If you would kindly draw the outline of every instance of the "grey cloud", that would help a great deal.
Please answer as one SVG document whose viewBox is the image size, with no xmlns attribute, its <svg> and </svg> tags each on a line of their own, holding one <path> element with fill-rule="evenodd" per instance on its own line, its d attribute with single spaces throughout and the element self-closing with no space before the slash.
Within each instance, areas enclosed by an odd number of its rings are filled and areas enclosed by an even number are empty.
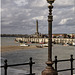
<svg viewBox="0 0 75 75">
<path fill-rule="evenodd" d="M 24 1 L 25 3 L 25 0 L 2 0 L 2 17 L 1 15 L 2 19 L 1 18 L 2 26 L 2 33 L 9 33 L 10 30 L 10 33 L 23 33 L 21 34 L 27 33 L 32 34 L 30 33 L 35 33 L 36 29 L 36 19 L 38 16 L 39 24 L 39 32 L 46 33 L 48 33 L 48 25 L 47 21 L 48 11 L 48 4 L 46 0 L 44 1 L 45 0 L 38 1 L 40 0 L 26 0 L 27 3 L 25 4 L 21 3 Z M 53 23 L 53 32 L 73 32 L 75 29 L 75 25 L 74 27 L 75 23 L 74 20 L 75 20 L 74 16 L 75 16 L 73 8 L 74 8 L 73 1 L 75 0 L 70 1 L 66 0 L 65 1 L 65 3 L 63 3 L 64 1 L 62 0 L 61 1 L 57 0 L 53 5 L 54 5 L 53 12 L 53 17 L 54 15 L 53 20 L 54 20 Z M 58 23 L 62 22 L 60 21 L 67 18 L 72 18 L 72 20 L 67 20 L 66 24 L 61 25 Z M 9 23 L 7 24 L 3 25 L 5 24 L 3 23 Z M 16 1 L 17 3 L 14 2 Z"/>
<path fill-rule="evenodd" d="M 14 2 L 19 6 L 26 6 L 24 5 L 28 4 L 27 0 L 15 0 Z"/>
</svg>

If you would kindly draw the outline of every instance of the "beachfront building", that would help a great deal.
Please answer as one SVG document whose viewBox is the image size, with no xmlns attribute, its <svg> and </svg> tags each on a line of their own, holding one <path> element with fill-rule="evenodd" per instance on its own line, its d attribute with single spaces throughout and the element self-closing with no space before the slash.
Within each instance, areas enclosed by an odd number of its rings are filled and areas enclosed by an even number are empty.
<svg viewBox="0 0 75 75">
<path fill-rule="evenodd" d="M 68 35 L 72 36 L 71 37 L 71 38 L 75 38 L 75 34 L 73 33 Z"/>
<path fill-rule="evenodd" d="M 52 34 L 52 37 L 55 38 L 66 38 L 67 34 Z"/>
</svg>

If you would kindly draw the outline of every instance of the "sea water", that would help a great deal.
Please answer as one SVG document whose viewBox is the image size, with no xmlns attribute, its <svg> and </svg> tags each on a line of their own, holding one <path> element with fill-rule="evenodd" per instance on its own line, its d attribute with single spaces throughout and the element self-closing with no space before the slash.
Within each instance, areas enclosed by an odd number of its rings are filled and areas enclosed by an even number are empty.
<svg viewBox="0 0 75 75">
<path fill-rule="evenodd" d="M 32 49 L 18 50 L 14 51 L 6 52 L 1 53 L 1 59 L 2 57 L 1 61 L 3 66 L 4 62 L 4 59 L 7 59 L 8 60 L 8 64 L 15 64 L 20 63 L 29 62 L 29 58 L 32 57 L 34 62 L 36 63 L 33 65 L 33 73 L 35 73 L 35 75 L 41 75 L 41 72 L 45 69 L 46 65 L 45 62 L 46 62 L 48 58 L 47 59 L 48 55 L 48 48 L 35 48 L 37 49 Z M 73 46 L 68 46 L 58 45 L 56 44 L 52 46 L 52 58 L 54 61 L 54 57 L 57 56 L 59 60 L 62 59 L 69 59 L 71 54 L 73 54 L 73 55 L 75 59 L 75 47 Z M 9 74 L 14 75 L 24 75 L 25 73 L 29 73 L 29 66 L 24 65 L 26 66 L 22 66 L 12 67 L 8 68 L 8 75 L 11 75 Z M 66 69 L 70 68 L 71 64 L 70 66 L 70 62 L 61 62 L 59 63 L 58 64 L 58 70 L 65 69 Z M 6 44 L 8 43 L 8 45 L 15 45 L 14 40 L 14 39 L 12 36 L 11 38 L 7 39 L 9 38 L 5 38 L 6 40 L 5 41 L 7 41 L 3 44 L 7 43 Z M 59 75 L 71 75 L 71 71 L 66 71 L 64 72 L 59 72 Z M 1 72 L 2 70 L 1 74 L 2 73 L 1 75 L 5 75 L 3 73 L 4 70 L 2 68 Z M 75 67 L 75 60 L 74 62 L 74 69 Z M 5 40 L 1 41 L 3 42 Z M 74 73 L 75 75 L 75 70 Z M 12 41 L 11 39 L 12 37 Z M 12 44 L 9 44 L 10 43 Z"/>
<path fill-rule="evenodd" d="M 19 44 L 15 42 L 15 38 L 17 37 L 1 37 L 1 46 L 15 46 L 19 45 Z"/>
</svg>

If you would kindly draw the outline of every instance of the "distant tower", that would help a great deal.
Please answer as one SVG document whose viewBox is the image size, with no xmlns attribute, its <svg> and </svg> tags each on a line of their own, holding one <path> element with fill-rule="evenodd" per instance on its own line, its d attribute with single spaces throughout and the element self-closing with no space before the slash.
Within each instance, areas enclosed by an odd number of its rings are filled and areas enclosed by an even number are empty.
<svg viewBox="0 0 75 75">
<path fill-rule="evenodd" d="M 38 33 L 38 20 L 36 20 L 36 33 Z"/>
<path fill-rule="evenodd" d="M 37 37 L 39 36 L 38 27 L 38 20 L 36 20 L 36 33 L 34 33 L 38 36 Z"/>
</svg>

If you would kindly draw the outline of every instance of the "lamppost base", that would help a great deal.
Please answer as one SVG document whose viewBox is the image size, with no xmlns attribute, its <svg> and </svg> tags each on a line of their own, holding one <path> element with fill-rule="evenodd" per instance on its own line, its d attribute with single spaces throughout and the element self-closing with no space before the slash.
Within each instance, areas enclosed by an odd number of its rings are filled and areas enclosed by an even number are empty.
<svg viewBox="0 0 75 75">
<path fill-rule="evenodd" d="M 52 68 L 46 68 L 46 69 L 42 71 L 42 75 L 58 75 L 58 73 Z"/>
<path fill-rule="evenodd" d="M 56 72 L 52 66 L 52 62 L 48 62 L 50 61 L 46 62 L 47 66 L 46 69 L 42 71 L 42 75 L 58 75 L 57 70 Z"/>
</svg>

